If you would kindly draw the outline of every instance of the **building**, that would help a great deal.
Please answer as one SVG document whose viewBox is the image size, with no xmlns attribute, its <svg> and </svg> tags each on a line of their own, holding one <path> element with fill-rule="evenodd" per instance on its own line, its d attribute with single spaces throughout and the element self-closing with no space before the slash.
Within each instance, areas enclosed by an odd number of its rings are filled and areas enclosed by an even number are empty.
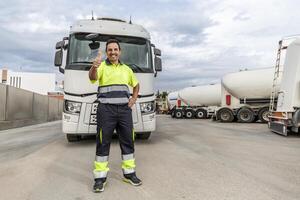
<svg viewBox="0 0 300 200">
<path fill-rule="evenodd" d="M 44 95 L 48 95 L 49 92 L 56 92 L 55 78 L 55 74 L 53 73 L 43 73 L 21 72 L 16 72 L 9 70 L 5 69 L 1 69 L 3 70 L 0 70 L 0 83 L 27 90 L 33 92 Z"/>
</svg>

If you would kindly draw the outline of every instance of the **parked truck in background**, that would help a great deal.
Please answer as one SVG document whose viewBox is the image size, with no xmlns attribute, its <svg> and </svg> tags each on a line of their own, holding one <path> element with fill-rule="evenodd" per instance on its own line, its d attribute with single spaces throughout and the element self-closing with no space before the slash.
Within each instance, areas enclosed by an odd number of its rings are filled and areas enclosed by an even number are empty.
<svg viewBox="0 0 300 200">
<path fill-rule="evenodd" d="M 178 91 L 172 91 L 174 92 L 170 92 L 167 97 L 167 101 L 169 112 L 167 113 L 172 115 L 174 110 L 175 110 L 178 96 Z"/>
<path fill-rule="evenodd" d="M 88 72 L 100 48 L 103 53 L 103 57 L 105 54 L 105 44 L 107 40 L 113 38 L 119 40 L 122 51 L 121 60 L 131 68 L 136 75 L 140 83 L 140 90 L 137 102 L 132 108 L 132 114 L 135 132 L 143 139 L 148 139 L 151 133 L 156 128 L 154 82 L 157 72 L 161 71 L 161 52 L 151 42 L 150 35 L 146 29 L 139 25 L 128 23 L 122 20 L 109 18 L 99 18 L 93 19 L 79 20 L 71 26 L 69 36 L 56 44 L 55 65 L 59 67 L 59 71 L 64 73 L 64 107 L 62 121 L 63 132 L 65 133 L 69 142 L 80 140 L 82 136 L 90 134 L 96 134 L 96 116 L 98 103 L 97 100 L 97 85 L 89 83 Z"/>
<path fill-rule="evenodd" d="M 275 69 L 273 86 L 274 88 L 280 85 L 280 88 L 278 94 L 277 106 L 274 101 L 271 101 L 270 110 L 269 123 L 268 123 L 270 130 L 277 133 L 282 135 L 287 136 L 289 131 L 298 133 L 300 124 L 300 72 L 300 41 L 299 37 L 294 37 L 290 38 L 286 38 L 279 42 L 276 65 Z M 282 49 L 287 49 L 286 52 L 283 68 L 280 67 L 278 58 L 280 58 L 282 53 Z M 282 79 L 280 84 L 276 83 L 279 75 L 282 74 Z M 282 44 L 288 39 L 293 40 L 289 45 Z M 273 93 L 272 91 L 271 99 L 273 100 Z"/>
<path fill-rule="evenodd" d="M 220 106 L 221 100 L 221 84 L 211 84 L 209 85 L 204 85 L 192 87 L 188 87 L 178 91 L 178 94 L 176 106 L 174 107 L 172 116 L 176 118 L 186 118 L 190 119 L 193 118 L 204 119 L 208 118 L 212 116 L 216 107 Z"/>
<path fill-rule="evenodd" d="M 239 122 L 250 123 L 259 120 L 265 123 L 269 120 L 268 119 L 270 100 L 270 95 L 272 90 L 272 86 L 273 78 L 274 68 L 264 68 L 266 69 L 250 70 L 242 71 L 234 73 L 230 73 L 222 77 L 221 84 L 222 95 L 221 100 L 221 106 L 217 109 L 215 114 L 216 120 L 220 120 L 222 122 L 232 122 L 236 120 Z M 275 89 L 278 91 L 278 88 Z"/>
</svg>

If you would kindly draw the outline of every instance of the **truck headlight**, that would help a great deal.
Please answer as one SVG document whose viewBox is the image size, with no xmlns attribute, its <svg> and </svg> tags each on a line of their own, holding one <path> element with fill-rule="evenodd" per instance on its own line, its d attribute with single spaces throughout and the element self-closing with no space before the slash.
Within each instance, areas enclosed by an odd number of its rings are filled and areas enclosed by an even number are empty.
<svg viewBox="0 0 300 200">
<path fill-rule="evenodd" d="M 75 114 L 79 114 L 81 109 L 81 104 L 80 102 L 76 102 L 65 100 L 64 109 L 67 113 Z"/>
<path fill-rule="evenodd" d="M 148 102 L 140 103 L 140 107 L 142 115 L 143 114 L 148 114 L 155 111 L 155 105 L 154 101 L 152 101 Z"/>
</svg>

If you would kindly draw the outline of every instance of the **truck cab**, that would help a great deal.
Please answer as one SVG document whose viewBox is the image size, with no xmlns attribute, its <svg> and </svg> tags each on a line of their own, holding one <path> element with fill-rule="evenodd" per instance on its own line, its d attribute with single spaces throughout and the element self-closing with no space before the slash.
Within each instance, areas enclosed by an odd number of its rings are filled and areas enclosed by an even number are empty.
<svg viewBox="0 0 300 200">
<path fill-rule="evenodd" d="M 97 84 L 91 84 L 88 75 L 89 70 L 100 48 L 103 56 L 102 60 L 106 58 L 105 51 L 105 44 L 108 39 L 117 39 L 120 43 L 122 53 L 121 56 L 121 61 L 130 67 L 136 75 L 140 84 L 140 92 L 136 103 L 132 108 L 132 115 L 135 132 L 143 139 L 148 139 L 156 127 L 155 110 L 154 80 L 158 72 L 162 70 L 161 61 L 161 51 L 154 46 L 151 42 L 150 34 L 141 26 L 126 22 L 122 20 L 109 18 L 79 20 L 72 25 L 70 29 L 70 34 L 61 41 L 56 43 L 55 66 L 59 67 L 59 71 L 64 74 L 64 106 L 62 120 L 63 131 L 66 135 L 69 142 L 80 140 L 83 135 L 96 135 L 96 115 L 98 103 L 97 100 Z"/>
</svg>

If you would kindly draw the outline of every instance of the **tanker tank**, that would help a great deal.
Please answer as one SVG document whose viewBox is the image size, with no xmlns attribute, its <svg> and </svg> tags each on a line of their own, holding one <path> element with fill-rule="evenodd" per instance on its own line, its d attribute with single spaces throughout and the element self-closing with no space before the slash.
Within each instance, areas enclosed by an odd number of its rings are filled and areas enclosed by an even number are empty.
<svg viewBox="0 0 300 200">
<path fill-rule="evenodd" d="M 237 98 L 269 98 L 272 90 L 272 86 L 274 73 L 274 68 L 266 68 L 264 69 L 252 70 L 246 71 L 242 71 L 225 75 L 222 79 L 222 84 L 225 89 L 231 94 Z"/>
<path fill-rule="evenodd" d="M 178 91 L 178 97 L 177 101 L 176 108 L 172 114 L 173 117 L 178 118 L 188 118 L 188 119 L 192 118 L 205 119 L 210 117 L 214 114 L 215 110 L 221 103 L 221 84 L 212 84 L 208 85 L 204 85 L 192 87 L 188 87 Z"/>
<path fill-rule="evenodd" d="M 210 85 L 206 85 L 191 87 L 185 88 L 183 89 L 178 92 L 178 97 L 183 101 L 190 106 L 219 106 L 221 103 L 221 85 L 219 84 L 212 84 Z"/>
<path fill-rule="evenodd" d="M 167 103 L 170 111 L 171 110 L 176 106 L 176 104 L 178 96 L 178 91 L 173 91 L 175 92 L 170 92 L 167 97 Z"/>
</svg>

